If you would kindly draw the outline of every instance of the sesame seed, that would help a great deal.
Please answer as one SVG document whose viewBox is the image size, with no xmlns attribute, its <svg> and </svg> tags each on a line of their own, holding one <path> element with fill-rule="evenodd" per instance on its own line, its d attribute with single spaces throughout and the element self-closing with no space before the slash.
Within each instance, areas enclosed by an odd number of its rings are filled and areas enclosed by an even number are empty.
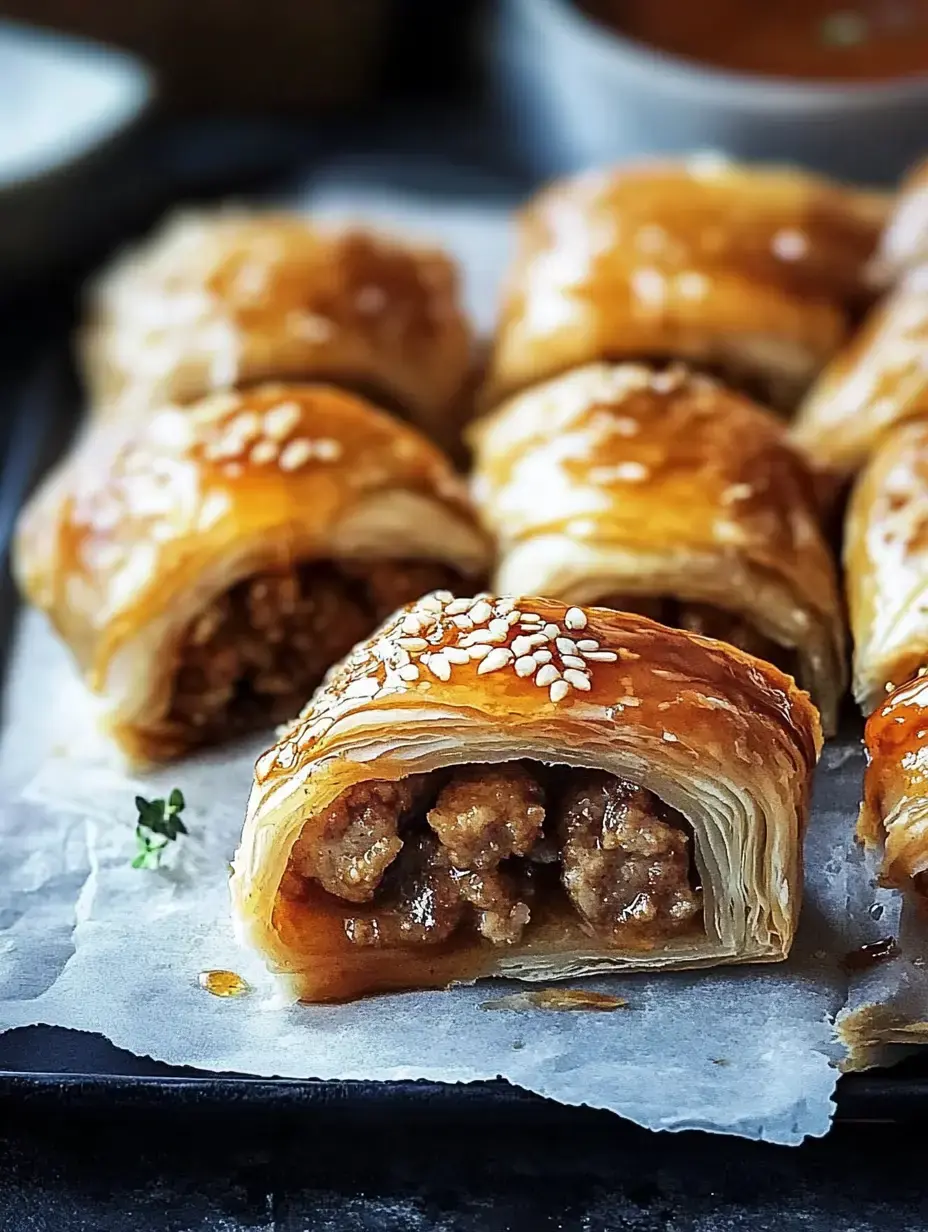
<svg viewBox="0 0 928 1232">
<path fill-rule="evenodd" d="M 313 454 L 313 449 L 309 441 L 299 438 L 289 442 L 284 448 L 280 455 L 278 462 L 281 469 L 288 471 L 298 469 L 305 464 Z"/>
<path fill-rule="evenodd" d="M 581 657 L 574 655 L 564 654 L 561 658 L 562 663 L 565 668 L 584 669 L 586 666 L 585 660 Z"/>
<path fill-rule="evenodd" d="M 507 621 L 501 618 L 491 619 L 487 627 L 490 632 L 498 636 L 505 637 L 508 635 L 509 627 Z"/>
<path fill-rule="evenodd" d="M 490 654 L 492 648 L 488 645 L 484 643 L 479 643 L 469 647 L 467 652 L 470 659 L 478 660 Z"/>
<path fill-rule="evenodd" d="M 529 654 L 533 647 L 534 643 L 533 639 L 523 636 L 518 636 L 511 642 L 511 648 L 514 654 L 519 657 Z"/>
<path fill-rule="evenodd" d="M 398 639 L 398 645 L 411 652 L 420 652 L 428 649 L 428 642 L 424 639 L 420 637 L 407 637 Z"/>
<path fill-rule="evenodd" d="M 474 628 L 474 624 L 470 617 L 465 614 L 457 614 L 452 617 L 452 623 L 460 629 L 467 630 Z"/>
<path fill-rule="evenodd" d="M 515 660 L 514 666 L 517 676 L 524 678 L 533 675 L 537 669 L 538 665 L 532 656 L 522 656 Z"/>
<path fill-rule="evenodd" d="M 619 656 L 615 652 L 606 650 L 598 651 L 583 651 L 583 656 L 587 661 L 594 662 L 616 662 Z"/>
<path fill-rule="evenodd" d="M 521 619 L 524 622 L 542 622 L 542 618 L 538 613 L 530 612 L 522 612 Z"/>
<path fill-rule="evenodd" d="M 416 635 L 420 633 L 422 628 L 421 622 L 418 617 L 411 613 L 406 615 L 402 623 L 402 632 L 412 635 Z"/>
<path fill-rule="evenodd" d="M 582 652 L 599 650 L 600 643 L 594 639 L 582 639 L 577 642 L 578 650 Z"/>
<path fill-rule="evenodd" d="M 491 618 L 493 613 L 490 604 L 485 600 L 481 599 L 471 607 L 468 614 L 475 624 L 482 624 Z"/>
<path fill-rule="evenodd" d="M 287 437 L 300 420 L 300 405 L 292 400 L 280 404 L 267 410 L 263 415 L 264 431 L 267 437 L 280 442 Z"/>
<path fill-rule="evenodd" d="M 541 666 L 535 678 L 535 684 L 540 687 L 545 687 L 554 682 L 560 679 L 560 671 L 552 664 L 546 664 Z"/>
<path fill-rule="evenodd" d="M 467 612 L 471 605 L 471 600 L 467 599 L 454 599 L 445 609 L 446 615 L 453 617 Z"/>
<path fill-rule="evenodd" d="M 576 653 L 578 648 L 575 642 L 571 639 L 564 637 L 558 637 L 555 644 L 558 650 L 563 654 L 571 655 Z"/>
<path fill-rule="evenodd" d="M 343 452 L 343 448 L 340 442 L 331 438 L 319 438 L 313 442 L 313 453 L 315 457 L 323 461 L 334 461 L 340 458 Z"/>
<path fill-rule="evenodd" d="M 534 651 L 532 656 L 535 662 L 539 664 L 551 663 L 553 656 L 551 651 L 545 648 L 541 648 Z"/>
<path fill-rule="evenodd" d="M 506 597 L 497 600 L 495 606 L 495 610 L 498 616 L 503 616 L 515 610 L 515 601 L 511 598 Z"/>
<path fill-rule="evenodd" d="M 454 601 L 454 597 L 450 591 L 442 589 L 444 590 L 438 590 L 434 592 L 434 597 L 439 600 L 444 605 L 452 603 Z"/>
<path fill-rule="evenodd" d="M 567 610 L 565 617 L 565 623 L 569 629 L 584 629 L 587 625 L 587 616 L 581 609 L 574 607 Z"/>
<path fill-rule="evenodd" d="M 447 658 L 440 652 L 435 652 L 430 655 L 427 660 L 423 659 L 430 672 L 440 680 L 447 681 L 451 678 L 451 664 Z"/>
<path fill-rule="evenodd" d="M 477 674 L 487 674 L 501 669 L 507 666 L 513 657 L 512 652 L 508 648 L 497 647 L 490 652 L 482 661 L 478 667 Z"/>
<path fill-rule="evenodd" d="M 411 663 L 403 666 L 398 669 L 398 676 L 404 681 L 410 682 L 418 680 L 420 673 L 417 665 Z"/>
<path fill-rule="evenodd" d="M 443 653 L 448 660 L 453 664 L 462 664 L 468 662 L 471 656 L 468 651 L 457 647 L 453 647 L 449 646 L 444 649 Z"/>
<path fill-rule="evenodd" d="M 546 640 L 555 640 L 561 633 L 559 626 L 553 623 L 547 623 L 544 627 L 543 632 Z"/>
<path fill-rule="evenodd" d="M 430 594 L 423 597 L 419 600 L 419 607 L 427 612 L 431 613 L 440 614 L 443 608 L 442 601 L 435 596 Z"/>
<path fill-rule="evenodd" d="M 662 731 L 662 737 L 665 742 L 675 743 L 678 742 L 678 737 L 675 735 L 667 731 Z"/>
<path fill-rule="evenodd" d="M 551 702 L 557 703 L 564 699 L 569 693 L 570 687 L 566 680 L 559 680 L 553 682 L 550 687 L 549 694 Z"/>
<path fill-rule="evenodd" d="M 343 696 L 346 698 L 369 698 L 375 695 L 379 687 L 377 680 L 372 677 L 365 677 L 358 680 L 352 681 L 344 691 Z"/>
<path fill-rule="evenodd" d="M 277 458 L 278 450 L 278 446 L 273 440 L 263 439 L 256 444 L 252 448 L 249 456 L 252 463 L 256 465 L 260 465 L 272 462 Z"/>
<path fill-rule="evenodd" d="M 591 683 L 589 677 L 581 671 L 573 668 L 568 668 L 564 673 L 564 679 L 576 688 L 582 691 L 589 691 L 591 688 Z"/>
<path fill-rule="evenodd" d="M 521 621 L 521 612 L 515 610 L 507 614 L 506 619 L 505 617 L 508 627 L 513 627 Z"/>
<path fill-rule="evenodd" d="M 463 646 L 470 646 L 479 643 L 496 644 L 504 640 L 506 635 L 493 632 L 488 628 L 477 628 L 461 637 L 460 644 Z"/>
</svg>

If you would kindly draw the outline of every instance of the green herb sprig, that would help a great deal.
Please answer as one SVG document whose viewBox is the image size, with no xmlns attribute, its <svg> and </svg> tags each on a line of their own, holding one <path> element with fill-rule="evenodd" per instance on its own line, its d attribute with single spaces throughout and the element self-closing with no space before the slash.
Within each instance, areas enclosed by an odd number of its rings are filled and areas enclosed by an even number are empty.
<svg viewBox="0 0 928 1232">
<path fill-rule="evenodd" d="M 162 799 L 148 800 L 138 795 L 135 799 L 138 815 L 136 828 L 137 852 L 131 867 L 138 869 L 156 869 L 160 867 L 162 855 L 169 843 L 188 833 L 180 815 L 185 806 L 185 801 L 180 789 L 173 789 L 166 801 Z"/>
</svg>

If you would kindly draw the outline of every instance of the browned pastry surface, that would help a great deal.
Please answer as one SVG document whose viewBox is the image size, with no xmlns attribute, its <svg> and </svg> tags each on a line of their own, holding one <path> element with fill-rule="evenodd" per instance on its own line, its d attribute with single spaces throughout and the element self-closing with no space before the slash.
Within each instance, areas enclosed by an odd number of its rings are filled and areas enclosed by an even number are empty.
<svg viewBox="0 0 928 1232">
<path fill-rule="evenodd" d="M 209 397 L 192 408 L 165 408 L 137 424 L 97 424 L 34 498 L 21 517 L 17 548 L 17 576 L 30 599 L 48 613 L 91 687 L 105 698 L 114 735 L 131 757 L 172 757 L 194 743 L 294 713 L 328 666 L 397 606 L 432 587 L 483 573 L 489 551 L 448 460 L 423 436 L 353 396 L 328 387 L 271 385 Z"/>
<path fill-rule="evenodd" d="M 678 367 L 660 373 L 636 364 L 592 364 L 518 394 L 475 425 L 474 498 L 484 523 L 498 541 L 499 557 L 495 585 L 503 592 L 540 593 L 568 601 L 619 606 L 735 641 L 792 667 L 823 710 L 825 730 L 833 730 L 844 683 L 843 622 L 835 568 L 819 526 L 813 480 L 777 418 L 713 380 Z"/>
<path fill-rule="evenodd" d="M 924 362 L 928 341 L 928 267 L 909 273 L 870 313 L 859 331 L 828 365 L 800 407 L 793 431 L 794 441 L 820 471 L 832 477 L 832 484 L 840 484 L 853 476 L 896 423 L 924 415 L 928 409 L 928 368 Z"/>
<path fill-rule="evenodd" d="M 187 401 L 213 391 L 268 380 L 326 379 L 362 392 L 399 410 L 435 437 L 446 440 L 470 374 L 470 332 L 460 304 L 456 268 L 444 253 L 361 229 L 316 226 L 295 215 L 227 212 L 175 216 L 144 246 L 122 258 L 93 288 L 84 340 L 85 373 L 94 403 L 105 413 L 140 414 L 167 400 Z"/>
<path fill-rule="evenodd" d="M 853 320 L 872 296 L 865 273 L 886 212 L 884 198 L 844 188 L 797 171 L 746 167 L 704 159 L 683 163 L 659 163 L 591 173 L 553 185 L 533 200 L 521 216 L 519 253 L 508 278 L 486 397 L 490 403 L 530 384 L 590 360 L 633 358 L 685 359 L 724 370 L 788 407 L 843 341 Z"/>
</svg>

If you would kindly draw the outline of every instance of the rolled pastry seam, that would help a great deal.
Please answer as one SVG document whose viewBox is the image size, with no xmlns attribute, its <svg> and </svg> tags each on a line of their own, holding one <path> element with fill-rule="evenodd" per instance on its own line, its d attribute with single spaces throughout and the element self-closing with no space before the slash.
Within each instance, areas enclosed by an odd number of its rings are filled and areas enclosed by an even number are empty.
<svg viewBox="0 0 928 1232">
<path fill-rule="evenodd" d="M 827 733 L 833 732 L 846 677 L 841 606 L 834 565 L 817 522 L 814 485 L 801 459 L 787 443 L 781 421 L 718 383 L 680 368 L 657 372 L 636 364 L 595 364 L 559 377 L 513 398 L 473 426 L 475 462 L 473 493 L 483 522 L 498 541 L 497 589 L 512 593 L 540 593 L 566 601 L 638 609 L 658 619 L 742 643 L 745 648 L 786 665 L 814 697 Z"/>
<path fill-rule="evenodd" d="M 915 890 L 921 895 L 928 894 L 928 713 L 928 679 L 920 676 L 901 685 L 874 710 L 866 724 L 865 737 L 868 759 L 863 800 L 858 827 L 858 836 L 869 845 L 884 843 L 882 879 L 886 884 Z"/>
<path fill-rule="evenodd" d="M 795 444 L 820 471 L 831 476 L 833 486 L 840 486 L 853 477 L 888 432 L 899 422 L 924 415 L 928 409 L 928 374 L 923 359 L 928 338 L 928 267 L 909 273 L 868 316 L 858 334 L 834 357 L 801 404 L 792 431 Z"/>
<path fill-rule="evenodd" d="M 489 548 L 449 462 L 419 433 L 354 396 L 325 386 L 268 385 L 209 397 L 191 408 L 166 407 L 137 425 L 98 423 L 25 509 L 18 529 L 15 569 L 22 589 L 51 619 L 92 690 L 104 698 L 107 726 L 130 759 L 165 760 L 192 747 L 285 720 L 303 704 L 328 668 L 395 608 L 437 585 L 472 587 L 488 566 Z"/>
<path fill-rule="evenodd" d="M 928 662 L 928 424 L 921 420 L 899 424 L 883 440 L 856 482 L 847 510 L 844 549 L 847 598 L 854 645 L 853 666 L 853 693 L 866 714 L 884 702 L 887 693 L 915 676 Z"/>
<path fill-rule="evenodd" d="M 297 215 L 226 212 L 186 212 L 172 216 L 148 242 L 123 256 L 92 288 L 82 350 L 85 379 L 101 413 L 139 415 L 166 401 L 188 402 L 208 393 L 271 379 L 333 381 L 400 411 L 429 434 L 447 440 L 470 374 L 471 333 L 460 302 L 457 269 L 445 253 L 365 230 L 316 225 Z"/>
<path fill-rule="evenodd" d="M 883 195 L 856 191 L 795 170 L 745 167 L 704 157 L 687 162 L 645 164 L 591 173 L 555 184 L 531 201 L 520 218 L 520 249 L 508 276 L 485 400 L 488 405 L 532 384 L 579 365 L 601 359 L 683 359 L 718 371 L 784 409 L 792 410 L 800 394 L 843 341 L 852 323 L 872 298 L 865 271 L 887 212 Z"/>
<path fill-rule="evenodd" d="M 811 774 L 822 742 L 817 714 L 806 695 L 780 670 L 724 644 L 606 609 L 571 608 L 548 599 L 481 596 L 466 601 L 437 593 L 399 613 L 343 662 L 272 749 L 259 759 L 232 881 L 233 914 L 241 940 L 260 952 L 291 993 L 308 1000 L 340 999 L 388 989 L 443 985 L 495 975 L 542 981 L 628 969 L 672 969 L 783 959 L 790 949 L 801 898 L 801 843 Z"/>
</svg>

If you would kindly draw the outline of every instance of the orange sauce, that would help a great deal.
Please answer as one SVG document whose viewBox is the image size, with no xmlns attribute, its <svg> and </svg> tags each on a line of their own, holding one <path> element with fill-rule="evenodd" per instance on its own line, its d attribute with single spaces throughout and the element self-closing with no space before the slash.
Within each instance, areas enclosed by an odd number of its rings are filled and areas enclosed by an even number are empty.
<svg viewBox="0 0 928 1232">
<path fill-rule="evenodd" d="M 581 6 L 597 19 L 625 35 L 669 53 L 731 71 L 772 77 L 834 81 L 877 81 L 928 73 L 928 0 L 857 0 L 848 4 L 837 0 L 780 0 L 772 4 L 748 0 L 581 0 Z"/>
</svg>

